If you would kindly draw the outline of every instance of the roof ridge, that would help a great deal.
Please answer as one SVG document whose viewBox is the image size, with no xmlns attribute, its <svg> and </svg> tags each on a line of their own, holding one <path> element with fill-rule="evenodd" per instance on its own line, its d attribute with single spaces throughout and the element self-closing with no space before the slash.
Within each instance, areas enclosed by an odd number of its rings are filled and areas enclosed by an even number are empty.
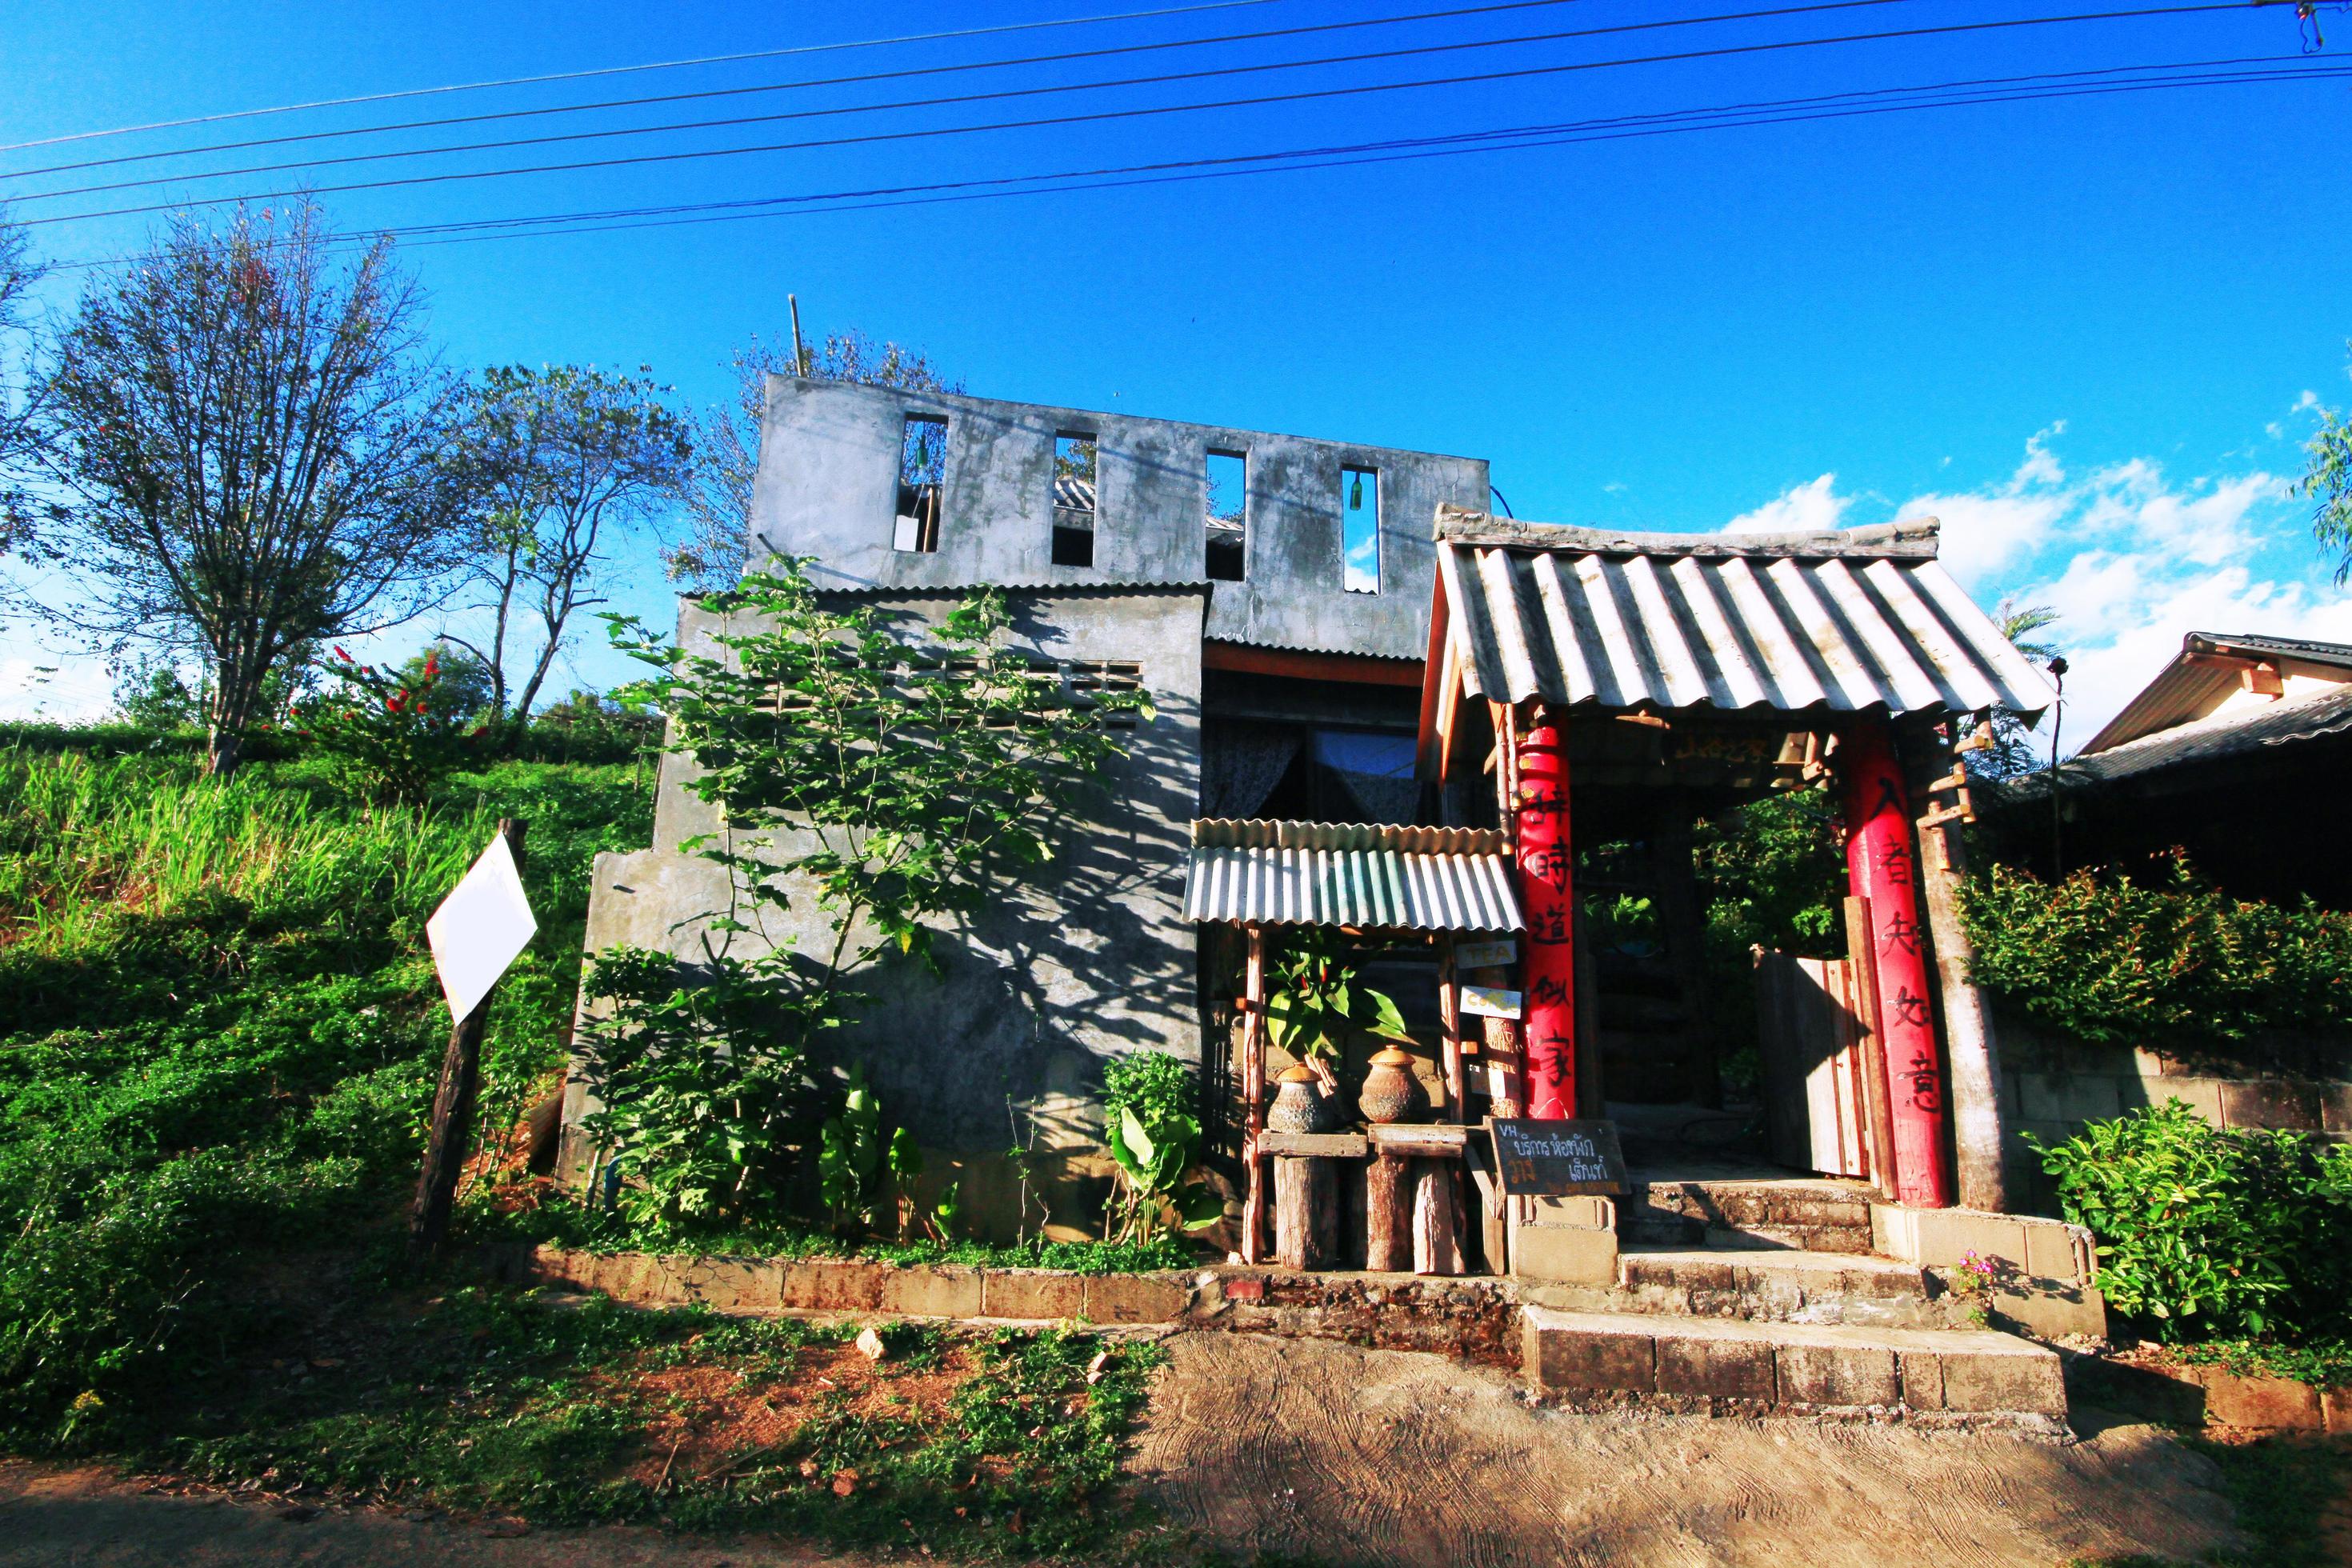
<svg viewBox="0 0 2352 1568">
<path fill-rule="evenodd" d="M 1438 508 L 1433 537 L 1438 542 L 1477 546 L 1622 555 L 1684 555 L 1722 557 L 1808 557 L 1935 558 L 1938 548 L 1940 523 L 1936 518 L 1912 519 L 1859 528 L 1750 533 L 1710 532 L 1654 532 L 1495 518 L 1491 513 L 1448 504 Z"/>
</svg>

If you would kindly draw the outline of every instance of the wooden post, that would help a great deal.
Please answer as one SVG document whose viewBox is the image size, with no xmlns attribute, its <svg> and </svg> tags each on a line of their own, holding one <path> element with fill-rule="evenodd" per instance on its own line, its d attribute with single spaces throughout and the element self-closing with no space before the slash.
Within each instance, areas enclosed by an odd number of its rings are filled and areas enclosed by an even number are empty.
<svg viewBox="0 0 2352 1568">
<path fill-rule="evenodd" d="M 1273 1160 L 1274 1212 L 1276 1263 L 1291 1269 L 1311 1270 L 1331 1268 L 1336 1258 L 1337 1192 L 1333 1160 L 1314 1156 L 1277 1155 Z"/>
<path fill-rule="evenodd" d="M 1864 1110 L 1864 1140 L 1871 1179 L 1884 1197 L 1896 1199 L 1894 1145 L 1890 1109 L 1878 1029 L 1874 972 L 1870 961 L 1870 918 L 1867 900 L 1849 896 L 1843 902 L 1848 947 L 1846 972 L 1851 1010 L 1857 1025 L 1857 1046 Z"/>
<path fill-rule="evenodd" d="M 1244 1263 L 1255 1265 L 1263 1259 L 1266 1195 L 1264 1185 L 1264 1163 L 1257 1146 L 1264 1125 L 1265 1094 L 1265 938 L 1262 927 L 1253 924 L 1247 928 L 1241 1089 L 1244 1100 L 1243 1148 L 1245 1179 L 1241 1251 Z"/>
<path fill-rule="evenodd" d="M 445 1239 L 458 1178 L 471 1138 L 479 1083 L 481 1050 L 488 1010 L 496 992 L 494 985 L 464 1018 L 456 1020 L 442 1065 L 422 1168 L 411 1208 L 409 1247 L 412 1258 L 421 1260 L 436 1254 Z M 525 824 L 518 819 L 499 819 L 497 832 L 506 839 L 519 875 L 523 868 Z"/>
<path fill-rule="evenodd" d="M 1365 1163 L 1366 1269 L 1376 1272 L 1402 1271 L 1411 1267 L 1412 1192 L 1410 1179 L 1412 1162 L 1400 1154 L 1375 1146 L 1372 1158 Z"/>
<path fill-rule="evenodd" d="M 1517 747 L 1517 834 L 1516 852 L 1522 906 L 1528 930 L 1523 1010 L 1526 1058 L 1526 1115 L 1539 1119 L 1570 1119 L 1577 1112 L 1575 1016 L 1573 850 L 1570 834 L 1567 728 L 1563 716 L 1540 707 Z"/>
<path fill-rule="evenodd" d="M 1958 1202 L 1967 1208 L 2006 1213 L 2010 1203 L 2005 1165 L 2005 1129 L 2000 1099 L 2000 1058 L 1989 998 L 1969 978 L 1975 953 L 1959 913 L 1959 889 L 1967 875 L 1963 805 L 1929 810 L 1916 824 L 1921 900 L 1925 910 L 1943 1022 L 1952 1112 Z M 1958 760 L 1951 749 L 1928 734 L 1905 748 L 1913 778 L 1920 784 L 1943 784 L 1957 777 Z M 1934 806 L 1930 789 L 1915 790 L 1915 801 Z"/>
<path fill-rule="evenodd" d="M 1441 1073 L 1449 1101 L 1447 1120 L 1459 1123 L 1468 1121 L 1467 1091 L 1460 1023 L 1458 984 L 1453 932 L 1439 932 L 1436 939 L 1439 967 L 1439 1007 L 1441 1018 Z"/>
<path fill-rule="evenodd" d="M 1455 1161 L 1420 1158 L 1413 1161 L 1414 1183 L 1412 1268 L 1418 1275 L 1457 1276 L 1465 1270 L 1460 1240 L 1462 1222 L 1459 1184 L 1454 1178 Z"/>
</svg>

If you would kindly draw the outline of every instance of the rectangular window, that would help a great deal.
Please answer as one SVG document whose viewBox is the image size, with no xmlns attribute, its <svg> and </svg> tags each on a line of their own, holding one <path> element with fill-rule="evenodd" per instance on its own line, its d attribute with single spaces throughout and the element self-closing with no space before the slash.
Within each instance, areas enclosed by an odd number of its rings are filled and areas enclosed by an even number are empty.
<svg viewBox="0 0 2352 1568">
<path fill-rule="evenodd" d="M 1246 554 L 1246 458 L 1244 454 L 1211 451 L 1205 461 L 1206 573 L 1211 580 L 1237 582 L 1244 581 Z"/>
<path fill-rule="evenodd" d="M 946 452 L 947 421 L 942 416 L 909 414 L 904 418 L 893 543 L 896 550 L 931 553 L 938 551 L 941 494 Z"/>
<path fill-rule="evenodd" d="M 1344 588 L 1349 592 L 1374 594 L 1380 593 L 1380 488 L 1377 469 L 1342 467 L 1340 476 Z"/>
<path fill-rule="evenodd" d="M 1097 509 L 1097 439 L 1093 434 L 1064 432 L 1056 436 L 1051 495 L 1053 525 L 1052 559 L 1056 565 L 1092 567 Z"/>
</svg>

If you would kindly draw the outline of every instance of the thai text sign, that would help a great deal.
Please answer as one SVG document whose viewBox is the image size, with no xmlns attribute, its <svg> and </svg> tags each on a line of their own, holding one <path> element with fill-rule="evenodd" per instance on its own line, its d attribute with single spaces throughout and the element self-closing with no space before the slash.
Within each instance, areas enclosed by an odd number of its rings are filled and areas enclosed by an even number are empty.
<svg viewBox="0 0 2352 1568">
<path fill-rule="evenodd" d="M 1622 1192 L 1626 1185 L 1625 1165 L 1612 1121 L 1510 1119 L 1489 1122 L 1502 1188 L 1508 1194 L 1553 1196 L 1610 1194 Z"/>
</svg>

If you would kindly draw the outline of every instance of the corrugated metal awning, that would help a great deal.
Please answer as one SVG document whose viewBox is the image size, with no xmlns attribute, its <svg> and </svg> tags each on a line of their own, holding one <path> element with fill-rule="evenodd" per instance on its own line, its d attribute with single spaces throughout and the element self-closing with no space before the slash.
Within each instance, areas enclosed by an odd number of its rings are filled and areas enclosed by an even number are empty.
<svg viewBox="0 0 2352 1568">
<path fill-rule="evenodd" d="M 1468 694 L 1514 703 L 1529 698 L 1611 708 L 1965 711 L 1994 707 L 2037 714 L 2055 699 L 2045 676 L 2021 656 L 1936 560 L 1935 522 L 1795 535 L 1645 534 L 1499 521 L 1482 513 L 1442 510 L 1435 535 L 1451 637 Z"/>
<path fill-rule="evenodd" d="M 1191 921 L 1268 924 L 1301 924 L 1465 931 L 1510 931 L 1525 928 L 1513 889 L 1507 840 L 1498 832 L 1456 828 L 1204 819 L 1192 823 L 1185 916 Z"/>
</svg>

